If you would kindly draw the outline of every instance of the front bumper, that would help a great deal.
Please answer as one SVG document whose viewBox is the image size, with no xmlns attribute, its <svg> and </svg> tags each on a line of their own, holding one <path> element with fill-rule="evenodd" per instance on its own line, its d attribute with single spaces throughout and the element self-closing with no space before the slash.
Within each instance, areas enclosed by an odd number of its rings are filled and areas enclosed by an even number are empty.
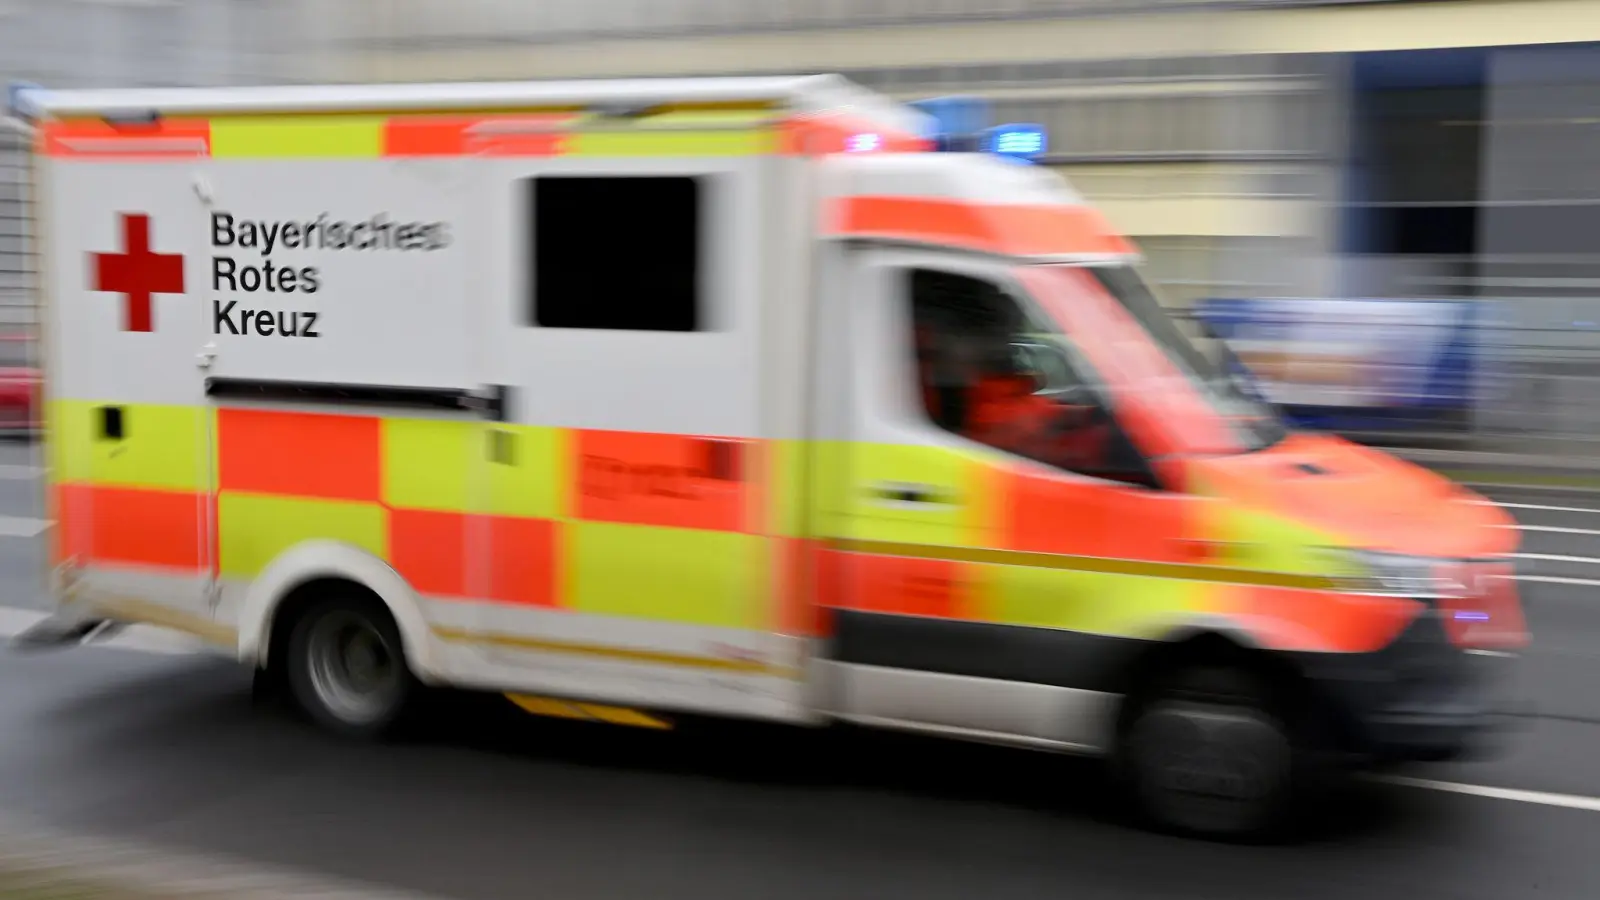
<svg viewBox="0 0 1600 900">
<path fill-rule="evenodd" d="M 1450 643 L 1439 616 L 1431 612 L 1417 618 L 1393 643 L 1375 653 L 1327 655 L 1306 662 L 1305 671 L 1332 714 L 1340 747 L 1363 761 L 1375 764 L 1445 760 L 1486 754 L 1492 750 L 1495 737 L 1508 728 L 1520 706 L 1514 694 L 1515 654 L 1467 650 Z"/>
</svg>

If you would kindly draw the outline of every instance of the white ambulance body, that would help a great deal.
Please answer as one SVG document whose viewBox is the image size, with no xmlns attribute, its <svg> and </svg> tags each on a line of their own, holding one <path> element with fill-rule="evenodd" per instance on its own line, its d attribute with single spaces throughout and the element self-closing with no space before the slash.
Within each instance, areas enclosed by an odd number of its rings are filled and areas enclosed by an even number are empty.
<svg viewBox="0 0 1600 900">
<path fill-rule="evenodd" d="M 996 159 L 874 152 L 922 146 L 923 117 L 831 77 L 770 79 L 41 93 L 39 171 L 53 511 L 59 520 L 53 575 L 64 605 L 52 631 L 76 635 L 104 621 L 167 624 L 204 637 L 257 665 L 288 648 L 283 604 L 311 581 L 345 579 L 370 591 L 392 615 L 411 670 L 422 681 L 654 708 L 813 721 L 819 712 L 803 678 L 810 637 L 774 587 L 803 528 L 801 440 L 851 429 L 847 298 L 870 272 L 843 267 L 843 245 L 827 238 L 830 196 L 876 196 L 1035 203 L 1074 202 L 1053 179 Z M 697 462 L 698 445 L 731 447 L 747 487 L 686 500 L 673 482 Z M 555 245 L 574 258 L 540 258 L 540 231 L 576 238 Z M 661 289 L 660 298 L 617 297 L 608 282 Z M 640 262 L 688 269 L 639 279 Z M 867 423 L 866 439 L 893 438 L 893 423 Z"/>
<path fill-rule="evenodd" d="M 504 691 L 531 711 L 645 725 L 676 711 L 816 724 L 834 719 L 1096 753 L 1177 715 L 1151 673 L 1186 672 L 1194 658 L 1251 677 L 1278 670 L 1241 652 L 1294 651 L 1359 668 L 1409 616 L 1377 602 L 1346 606 L 1292 545 L 1225 565 L 1216 548 L 1321 539 L 1276 509 L 1236 513 L 1221 491 L 1271 499 L 1273 479 L 1347 451 L 1299 442 L 1278 462 L 1272 416 L 1193 373 L 1190 352 L 1132 273 L 1135 251 L 1053 174 L 989 155 L 927 153 L 924 117 L 832 77 L 27 93 L 37 111 L 43 329 L 56 615 L 29 640 L 68 645 L 127 623 L 154 623 L 194 634 L 286 686 L 314 719 L 349 734 L 386 731 L 422 684 Z M 953 426 L 968 401 L 940 378 L 1000 359 L 994 383 L 1017 411 L 1044 398 L 1079 417 L 1102 462 L 1052 465 L 1077 437 L 1035 454 L 1004 435 L 1018 420 Z M 1247 692 L 1199 710 L 1231 757 L 1272 767 L 1300 744 L 1264 698 Z M 1279 814 L 1278 791 L 1237 798 L 1229 815 L 1167 803 L 1158 815 L 1197 830 L 1249 830 Z M 1147 787 L 1174 762 L 1154 750 L 1130 768 Z"/>
</svg>

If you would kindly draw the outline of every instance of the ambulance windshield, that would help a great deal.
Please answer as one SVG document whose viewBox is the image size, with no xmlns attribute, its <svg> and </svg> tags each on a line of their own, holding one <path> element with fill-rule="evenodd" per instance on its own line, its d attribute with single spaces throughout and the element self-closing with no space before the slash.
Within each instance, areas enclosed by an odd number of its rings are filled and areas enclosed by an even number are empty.
<svg viewBox="0 0 1600 900">
<path fill-rule="evenodd" d="M 1191 452 L 1210 453 L 1249 452 L 1264 449 L 1281 441 L 1289 433 L 1272 406 L 1250 396 L 1226 371 L 1197 348 L 1168 315 L 1138 272 L 1128 265 L 1080 267 L 1051 265 L 1038 268 L 1050 274 L 1058 289 L 1044 292 L 1068 304 L 1060 312 L 1077 321 L 1079 333 L 1103 332 L 1107 340 L 1083 342 L 1090 355 L 1109 353 L 1112 343 L 1122 348 L 1117 358 L 1096 360 L 1098 366 L 1124 370 L 1126 376 L 1153 385 L 1145 377 L 1158 370 L 1187 388 L 1177 390 L 1186 397 L 1167 396 L 1175 413 L 1185 407 L 1191 412 L 1181 417 L 1194 425 L 1185 441 Z M 1135 346 L 1155 351 L 1156 358 L 1142 364 L 1127 355 Z M 1109 304 L 1103 308 L 1092 295 L 1112 302 L 1125 316 L 1115 315 Z M 1192 417 L 1202 409 L 1210 412 L 1200 416 L 1215 424 L 1206 425 Z M 1169 394 L 1176 385 L 1169 381 L 1161 393 Z M 1110 313 L 1109 317 L 1096 312 L 1095 307 Z"/>
</svg>

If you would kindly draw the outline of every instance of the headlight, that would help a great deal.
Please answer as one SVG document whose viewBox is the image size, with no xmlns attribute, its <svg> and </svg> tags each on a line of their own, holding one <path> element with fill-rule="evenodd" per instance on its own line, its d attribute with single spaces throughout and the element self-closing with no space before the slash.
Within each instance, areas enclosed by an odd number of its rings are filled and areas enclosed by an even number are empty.
<svg viewBox="0 0 1600 900">
<path fill-rule="evenodd" d="M 1340 574 L 1353 579 L 1355 588 L 1364 592 L 1422 598 L 1434 598 L 1454 595 L 1461 588 L 1442 574 L 1446 567 L 1442 559 L 1365 551 L 1342 550 L 1336 552 L 1340 563 Z"/>
</svg>

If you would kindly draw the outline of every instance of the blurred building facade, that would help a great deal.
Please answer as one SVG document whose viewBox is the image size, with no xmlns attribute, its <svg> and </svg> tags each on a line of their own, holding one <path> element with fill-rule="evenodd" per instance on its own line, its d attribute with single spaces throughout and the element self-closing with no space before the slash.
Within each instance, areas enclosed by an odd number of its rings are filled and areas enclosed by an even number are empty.
<svg viewBox="0 0 1600 900">
<path fill-rule="evenodd" d="M 0 82 L 26 81 L 52 87 L 232 85 L 298 80 L 297 61 L 304 57 L 298 39 L 301 9 L 292 3 L 248 0 L 0 0 Z M 27 241 L 30 212 L 26 163 L 27 133 L 23 124 L 0 115 L 0 330 L 13 330 L 33 323 L 33 262 Z"/>
<path fill-rule="evenodd" d="M 1564 231 L 1583 199 L 1541 197 L 1541 206 L 1512 209 L 1524 194 L 1594 180 L 1584 155 L 1585 129 L 1583 108 L 1600 98 L 1600 51 L 1579 42 L 1600 39 L 1600 4 L 1585 0 L 1441 0 L 1436 3 L 1162 0 L 612 0 L 347 0 L 336 15 L 314 16 L 305 33 L 333 80 L 406 80 L 835 71 L 908 100 L 957 93 L 988 98 L 996 122 L 1037 122 L 1051 130 L 1047 164 L 1061 171 L 1140 241 L 1169 300 L 1181 304 L 1205 296 L 1319 295 L 1470 296 L 1529 282 L 1528 266 L 1554 266 L 1554 246 L 1533 237 L 1544 230 Z M 1551 124 L 1525 126 L 1526 96 L 1536 96 Z"/>
<path fill-rule="evenodd" d="M 1063 172 L 1142 245 L 1169 300 L 1180 305 L 1206 296 L 1534 296 L 1582 305 L 1600 292 L 1600 250 L 1588 240 L 1600 203 L 1592 150 L 1600 137 L 1600 48 L 1600 3 L 1593 0 L 1342 0 L 371 0 L 0 0 L 0 74 L 55 86 L 586 77 L 836 71 L 905 99 L 968 93 L 991 101 L 994 121 L 1038 122 L 1050 129 L 1049 165 Z M 1542 304 L 1556 322 L 1583 321 L 1559 302 Z"/>
</svg>

